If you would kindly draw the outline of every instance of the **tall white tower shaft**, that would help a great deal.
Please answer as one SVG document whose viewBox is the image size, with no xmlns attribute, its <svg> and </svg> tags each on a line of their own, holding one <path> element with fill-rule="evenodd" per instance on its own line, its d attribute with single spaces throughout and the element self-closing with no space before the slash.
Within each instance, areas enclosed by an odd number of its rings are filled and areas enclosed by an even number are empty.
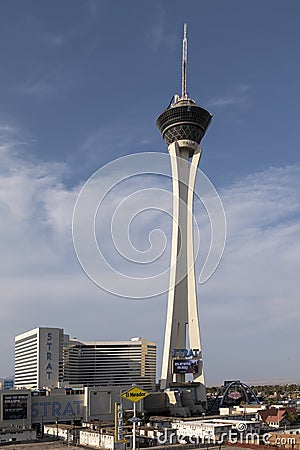
<svg viewBox="0 0 300 450">
<path fill-rule="evenodd" d="M 170 280 L 161 380 L 161 389 L 185 386 L 187 373 L 191 374 L 193 381 L 192 385 L 197 393 L 197 401 L 206 404 L 206 396 L 199 328 L 194 264 L 193 213 L 194 189 L 197 171 L 202 151 L 200 146 L 200 142 L 211 120 L 211 116 L 209 112 L 195 104 L 194 100 L 188 97 L 186 90 L 187 39 L 186 23 L 184 27 L 182 73 L 182 96 L 174 95 L 174 102 L 157 118 L 157 125 L 168 147 L 171 160 L 173 191 L 173 221 Z"/>
<path fill-rule="evenodd" d="M 164 389 L 174 383 L 185 383 L 185 374 L 174 374 L 174 357 L 183 355 L 187 352 L 179 352 L 187 349 L 192 350 L 198 361 L 198 372 L 193 374 L 194 382 L 199 383 L 198 394 L 198 400 L 205 402 L 206 398 L 198 318 L 198 314 L 194 265 L 193 212 L 194 190 L 197 170 L 201 155 L 200 144 L 196 148 L 190 161 L 190 147 L 180 147 L 181 142 L 174 142 L 168 146 L 171 160 L 173 191 L 173 220 L 170 280 L 165 338 L 161 382 L 161 388 Z M 173 354 L 177 351 L 177 355 Z"/>
</svg>

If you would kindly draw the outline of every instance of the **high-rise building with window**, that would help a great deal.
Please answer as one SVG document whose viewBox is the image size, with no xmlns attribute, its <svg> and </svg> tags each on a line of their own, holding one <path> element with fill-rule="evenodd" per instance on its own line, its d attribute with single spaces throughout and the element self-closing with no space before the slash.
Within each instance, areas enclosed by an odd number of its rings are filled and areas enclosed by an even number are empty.
<svg viewBox="0 0 300 450">
<path fill-rule="evenodd" d="M 134 338 L 129 341 L 109 341 L 83 342 L 70 339 L 68 345 L 64 349 L 65 354 L 64 359 L 64 377 L 71 385 L 80 384 L 88 386 L 122 385 L 136 383 L 151 391 L 155 389 L 156 369 L 156 344 L 141 338 Z"/>
<path fill-rule="evenodd" d="M 139 337 L 126 341 L 98 341 L 88 342 L 70 338 L 63 329 L 55 328 L 46 328 L 40 327 L 15 337 L 15 387 L 41 388 L 46 387 L 57 387 L 63 384 L 68 385 L 98 386 L 138 384 L 151 391 L 155 390 L 156 374 L 156 344 Z"/>
<path fill-rule="evenodd" d="M 39 327 L 22 334 L 15 337 L 15 387 L 29 387 L 38 388 L 46 386 L 55 387 L 63 380 L 63 346 L 65 337 L 63 329 L 57 328 L 53 328 Z"/>
</svg>

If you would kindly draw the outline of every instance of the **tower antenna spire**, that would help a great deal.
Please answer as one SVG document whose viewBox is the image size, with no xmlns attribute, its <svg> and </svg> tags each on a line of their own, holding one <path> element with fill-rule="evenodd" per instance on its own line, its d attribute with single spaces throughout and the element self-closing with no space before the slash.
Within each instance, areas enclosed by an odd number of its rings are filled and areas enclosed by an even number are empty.
<svg viewBox="0 0 300 450">
<path fill-rule="evenodd" d="M 183 38 L 182 55 L 182 98 L 185 99 L 187 98 L 186 81 L 187 61 L 187 25 L 188 24 L 184 23 L 184 34 Z"/>
</svg>

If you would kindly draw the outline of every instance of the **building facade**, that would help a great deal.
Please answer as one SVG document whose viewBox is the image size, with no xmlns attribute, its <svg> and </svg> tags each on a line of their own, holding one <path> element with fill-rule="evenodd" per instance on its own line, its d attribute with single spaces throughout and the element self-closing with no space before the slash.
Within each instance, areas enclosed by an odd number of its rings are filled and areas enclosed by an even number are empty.
<svg viewBox="0 0 300 450">
<path fill-rule="evenodd" d="M 80 341 L 69 337 L 63 329 L 40 327 L 15 337 L 15 387 L 21 387 L 41 389 L 45 387 L 59 387 L 63 385 L 102 386 L 116 385 L 121 386 L 135 383 L 150 391 L 155 391 L 156 373 L 156 344 L 139 337 L 126 341 Z"/>
<path fill-rule="evenodd" d="M 3 427 L 13 426 L 30 428 L 39 424 L 47 424 L 72 423 L 98 421 L 113 421 L 115 413 L 115 403 L 120 402 L 120 393 L 130 389 L 131 385 L 123 386 L 93 387 L 75 388 L 50 388 L 38 390 L 39 389 L 13 389 L 9 391 L 0 391 L 0 428 Z M 122 402 L 124 409 L 132 409 L 132 402 L 126 399 L 122 398 Z M 137 410 L 141 411 L 143 407 L 144 401 L 143 399 L 137 404 Z"/>
<path fill-rule="evenodd" d="M 15 337 L 15 387 L 22 387 L 41 388 L 47 386 L 56 388 L 63 379 L 63 348 L 65 336 L 63 330 L 59 328 L 55 328 L 39 327 Z"/>
<path fill-rule="evenodd" d="M 156 344 L 141 338 L 134 338 L 129 341 L 107 341 L 85 342 L 70 339 L 68 345 L 64 349 L 64 377 L 70 385 L 98 386 L 136 384 L 142 385 L 144 389 L 151 391 L 155 391 L 156 369 Z"/>
</svg>

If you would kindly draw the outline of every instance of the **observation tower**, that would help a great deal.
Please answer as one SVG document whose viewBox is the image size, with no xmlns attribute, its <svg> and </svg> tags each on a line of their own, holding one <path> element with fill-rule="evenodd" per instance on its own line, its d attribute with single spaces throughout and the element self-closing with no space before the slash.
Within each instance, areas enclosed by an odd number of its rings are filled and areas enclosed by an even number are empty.
<svg viewBox="0 0 300 450">
<path fill-rule="evenodd" d="M 198 105 L 188 96 L 186 87 L 187 49 L 187 27 L 184 23 L 183 51 L 182 60 L 182 90 L 181 97 L 175 94 L 168 108 L 157 118 L 157 125 L 162 136 L 168 147 L 171 161 L 173 192 L 173 213 L 171 263 L 166 325 L 160 389 L 174 389 L 188 387 L 193 387 L 196 393 L 196 401 L 206 406 L 206 394 L 200 338 L 196 292 L 193 243 L 193 213 L 194 189 L 197 171 L 202 151 L 200 143 L 211 121 L 212 117 L 208 111 Z M 188 384 L 188 373 L 190 380 Z"/>
</svg>

